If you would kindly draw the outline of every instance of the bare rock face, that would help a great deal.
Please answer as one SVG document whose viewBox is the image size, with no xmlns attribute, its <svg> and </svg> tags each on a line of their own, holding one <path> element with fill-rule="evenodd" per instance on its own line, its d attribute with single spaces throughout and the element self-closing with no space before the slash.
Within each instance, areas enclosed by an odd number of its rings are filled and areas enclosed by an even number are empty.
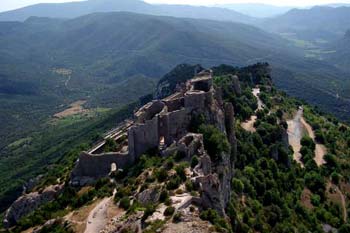
<svg viewBox="0 0 350 233">
<path fill-rule="evenodd" d="M 53 185 L 55 186 L 50 186 L 41 192 L 33 192 L 22 196 L 17 199 L 6 212 L 4 218 L 4 227 L 10 227 L 15 224 L 24 216 L 30 213 L 43 204 L 51 201 L 59 195 L 63 189 L 63 185 Z"/>
<path fill-rule="evenodd" d="M 207 209 L 211 208 L 217 210 L 220 215 L 225 215 L 225 211 L 224 209 L 225 207 L 224 202 L 222 197 L 222 193 L 221 184 L 217 174 L 214 173 L 207 176 L 197 177 L 196 180 L 197 185 L 199 185 L 201 194 L 202 204 L 203 209 Z"/>
<path fill-rule="evenodd" d="M 197 170 L 199 174 L 207 175 L 211 174 L 212 170 L 211 166 L 212 166 L 211 160 L 209 155 L 205 154 L 205 155 L 201 157 L 198 165 L 195 170 Z"/>
<path fill-rule="evenodd" d="M 241 95 L 242 91 L 241 90 L 240 82 L 238 76 L 234 75 L 233 77 L 232 75 L 233 86 L 234 90 L 237 95 Z"/>
<path fill-rule="evenodd" d="M 158 189 L 156 188 L 149 188 L 151 189 L 147 189 L 138 194 L 137 198 L 140 203 L 144 205 L 155 203 L 159 200 L 159 198 L 160 194 Z"/>
<path fill-rule="evenodd" d="M 139 211 L 125 219 L 125 216 L 124 216 L 113 218 L 111 221 L 100 233 L 121 233 L 126 232 L 141 233 L 142 231 L 141 220 L 143 215 L 143 211 Z"/>
</svg>

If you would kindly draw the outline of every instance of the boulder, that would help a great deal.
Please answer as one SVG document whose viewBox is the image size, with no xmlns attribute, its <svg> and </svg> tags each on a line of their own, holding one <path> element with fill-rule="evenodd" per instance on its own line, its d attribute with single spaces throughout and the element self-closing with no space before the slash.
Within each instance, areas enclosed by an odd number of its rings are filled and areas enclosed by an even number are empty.
<svg viewBox="0 0 350 233">
<path fill-rule="evenodd" d="M 152 204 L 156 203 L 159 199 L 160 193 L 159 194 L 159 189 L 155 188 L 151 188 L 143 191 L 137 195 L 137 198 L 140 203 L 144 205 L 151 204 Z"/>
<path fill-rule="evenodd" d="M 4 218 L 4 226 L 7 228 L 12 226 L 18 222 L 21 218 L 37 209 L 39 206 L 55 199 L 63 190 L 64 185 L 53 185 L 48 187 L 41 192 L 33 192 L 22 196 L 17 199 L 10 207 L 6 212 Z"/>
</svg>

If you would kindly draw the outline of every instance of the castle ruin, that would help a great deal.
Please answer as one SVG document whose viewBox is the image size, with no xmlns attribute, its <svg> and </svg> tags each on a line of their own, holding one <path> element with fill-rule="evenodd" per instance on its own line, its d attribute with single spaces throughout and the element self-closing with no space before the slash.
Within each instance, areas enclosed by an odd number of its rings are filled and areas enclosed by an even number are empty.
<svg viewBox="0 0 350 233">
<path fill-rule="evenodd" d="M 94 181 L 99 178 L 105 177 L 109 175 L 113 166 L 118 169 L 124 169 L 131 165 L 143 154 L 150 149 L 158 148 L 165 153 L 167 147 L 175 143 L 185 136 L 189 131 L 191 120 L 195 113 L 204 113 L 208 119 L 213 118 L 212 122 L 216 123 L 219 122 L 218 127 L 225 131 L 225 117 L 222 108 L 216 109 L 214 114 L 208 114 L 208 109 L 211 110 L 214 101 L 223 102 L 216 99 L 215 90 L 213 86 L 212 73 L 210 69 L 197 74 L 193 79 L 187 81 L 181 90 L 161 100 L 154 100 L 140 108 L 134 115 L 134 122 L 122 126 L 118 132 L 114 135 L 113 139 L 120 143 L 120 149 L 115 152 L 103 153 L 103 143 L 88 152 L 82 152 L 72 173 L 71 179 L 72 185 L 85 185 Z"/>
</svg>

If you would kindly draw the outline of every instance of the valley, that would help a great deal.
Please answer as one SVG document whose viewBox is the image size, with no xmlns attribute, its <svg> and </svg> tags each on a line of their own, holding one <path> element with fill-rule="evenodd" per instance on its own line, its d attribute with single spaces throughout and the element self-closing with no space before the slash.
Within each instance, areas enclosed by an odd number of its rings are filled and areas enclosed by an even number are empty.
<svg viewBox="0 0 350 233">
<path fill-rule="evenodd" d="M 0 148 L 0 219 L 7 218 L 5 211 L 20 196 L 28 197 L 31 209 L 30 193 L 40 197 L 50 185 L 62 186 L 64 190 L 48 202 L 44 202 L 17 218 L 8 217 L 14 232 L 85 232 L 114 231 L 131 232 L 141 229 L 144 233 L 197 232 L 317 232 L 336 231 L 342 233 L 350 231 L 349 218 L 349 187 L 350 57 L 350 6 L 329 5 L 299 8 L 252 4 L 218 4 L 207 6 L 152 4 L 137 0 L 87 0 L 73 3 L 39 4 L 0 13 Z"/>
<path fill-rule="evenodd" d="M 118 129 L 112 122 L 105 132 L 106 137 L 103 144 L 90 143 L 89 147 L 77 150 L 72 159 L 64 164 L 64 169 L 58 169 L 57 173 L 44 175 L 31 193 L 22 196 L 5 215 L 6 224 L 13 224 L 13 230 L 22 232 L 29 229 L 70 232 L 73 228 L 75 232 L 122 232 L 126 231 L 159 232 L 195 232 L 232 231 L 238 227 L 256 229 L 256 225 L 239 218 L 238 214 L 248 214 L 252 221 L 256 221 L 256 215 L 269 218 L 287 203 L 289 215 L 279 217 L 280 222 L 260 221 L 266 229 L 279 232 L 280 227 L 287 229 L 347 229 L 347 208 L 349 201 L 346 192 L 349 184 L 338 175 L 350 174 L 346 167 L 349 163 L 346 153 L 350 150 L 348 143 L 349 127 L 330 116 L 324 115 L 306 103 L 301 107 L 300 102 L 275 89 L 271 84 L 271 71 L 268 63 L 239 68 L 223 65 L 200 71 L 181 85 L 182 74 L 188 72 L 189 66 L 180 66 L 171 71 L 158 83 L 156 93 L 164 93 L 170 82 L 179 82 L 176 89 L 164 98 L 150 101 L 139 108 L 132 106 L 133 117 L 125 115 L 124 119 L 133 119 L 120 124 Z M 57 197 L 36 207 L 25 205 L 34 196 L 47 195 L 49 183 L 61 188 Z M 256 118 L 253 132 L 242 128 L 241 123 L 250 118 L 253 114 Z M 327 154 L 318 155 L 317 145 L 327 147 Z M 298 142 L 300 159 L 296 161 L 294 147 Z M 253 213 L 254 203 L 260 203 L 257 212 Z M 22 211 L 30 213 L 21 217 Z M 308 218 L 314 218 L 315 222 L 310 222 Z M 340 162 L 346 166 L 340 167 Z M 300 214 L 300 208 L 305 214 Z"/>
</svg>

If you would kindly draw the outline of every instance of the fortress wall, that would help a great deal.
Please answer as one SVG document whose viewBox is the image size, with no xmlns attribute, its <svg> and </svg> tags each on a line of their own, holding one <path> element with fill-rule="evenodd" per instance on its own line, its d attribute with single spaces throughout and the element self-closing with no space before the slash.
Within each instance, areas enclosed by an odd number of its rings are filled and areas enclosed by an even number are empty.
<svg viewBox="0 0 350 233">
<path fill-rule="evenodd" d="M 165 118 L 165 123 L 167 128 L 167 132 L 165 132 L 165 142 L 168 146 L 169 145 L 175 140 L 177 140 L 183 136 L 187 133 L 187 130 L 191 120 L 191 118 L 186 109 L 183 109 L 172 112 L 171 112 L 164 116 Z"/>
<path fill-rule="evenodd" d="M 118 169 L 123 169 L 133 164 L 134 160 L 130 157 L 128 153 L 112 152 L 114 153 L 106 153 L 97 155 L 93 155 L 83 151 L 79 158 L 79 160 L 76 166 L 72 172 L 72 182 L 77 182 L 81 183 L 81 177 L 89 177 L 92 181 L 104 177 L 108 176 L 111 171 L 111 166 L 114 162 Z"/>
<path fill-rule="evenodd" d="M 184 98 L 182 97 L 180 97 L 178 98 L 164 101 L 166 105 L 168 108 L 168 112 L 172 112 L 180 109 L 184 107 Z"/>
<path fill-rule="evenodd" d="M 128 133 L 129 151 L 130 154 L 133 159 L 137 159 L 137 158 L 148 150 L 155 147 L 158 147 L 160 138 L 158 129 L 159 127 L 159 116 L 157 115 L 152 119 L 147 121 L 143 124 L 137 124 L 129 129 Z"/>
<path fill-rule="evenodd" d="M 190 91 L 185 94 L 184 102 L 185 108 L 189 109 L 196 108 L 203 108 L 205 107 L 206 97 L 206 93 L 204 92 L 196 92 Z"/>
<path fill-rule="evenodd" d="M 139 111 L 137 111 L 135 115 L 137 119 L 137 122 L 142 123 L 146 122 L 147 120 L 151 120 L 154 116 L 162 111 L 165 106 L 165 105 L 162 101 L 158 100 L 155 100 L 151 102 L 142 107 Z"/>
</svg>

